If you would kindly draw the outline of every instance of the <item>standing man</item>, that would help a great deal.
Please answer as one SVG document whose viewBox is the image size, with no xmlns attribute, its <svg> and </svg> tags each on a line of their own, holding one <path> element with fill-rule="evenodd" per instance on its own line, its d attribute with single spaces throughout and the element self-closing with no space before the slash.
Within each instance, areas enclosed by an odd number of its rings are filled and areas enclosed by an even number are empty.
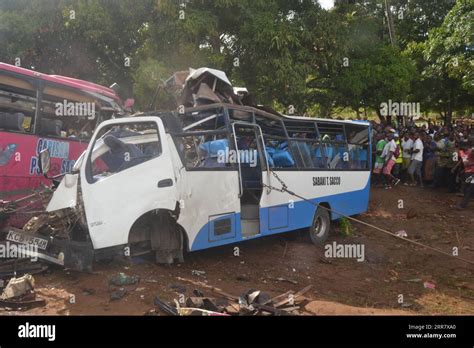
<svg viewBox="0 0 474 348">
<path fill-rule="evenodd" d="M 392 175 L 392 170 L 395 164 L 397 155 L 399 155 L 399 151 L 397 153 L 397 145 L 394 139 L 395 138 L 394 133 L 389 133 L 387 137 L 388 141 L 384 148 L 383 153 L 384 162 L 383 173 L 386 182 L 385 189 L 391 189 L 393 184 L 394 187 L 401 181 Z"/>
<path fill-rule="evenodd" d="M 381 179 L 382 180 L 382 184 L 384 184 L 384 178 L 382 174 L 382 170 L 385 162 L 384 157 L 382 157 L 383 153 L 383 151 L 387 142 L 386 140 L 386 136 L 384 132 L 383 132 L 379 134 L 378 135 L 376 139 L 377 141 L 378 139 L 376 146 L 376 155 L 374 167 L 373 171 L 374 177 L 374 185 L 377 187 L 379 184 Z"/>
<path fill-rule="evenodd" d="M 436 164 L 433 185 L 434 188 L 447 186 L 447 178 L 448 174 L 447 173 L 450 160 L 449 151 L 446 157 L 446 147 L 447 139 L 442 136 L 439 131 L 435 136 L 436 147 L 434 150 L 436 154 Z"/>
<path fill-rule="evenodd" d="M 407 172 L 410 165 L 412 154 L 411 156 L 411 151 L 413 147 L 413 141 L 408 131 L 406 131 L 403 138 L 401 142 L 402 156 L 402 178 L 405 182 L 405 185 L 408 185 L 408 177 Z"/>
<path fill-rule="evenodd" d="M 394 167 L 393 168 L 392 173 L 397 179 L 401 179 L 401 173 L 403 162 L 403 154 L 402 154 L 400 138 L 398 133 L 394 133 L 394 138 L 397 148 L 394 154 L 396 158 Z"/>
<path fill-rule="evenodd" d="M 411 151 L 411 161 L 410 165 L 408 169 L 408 174 L 410 175 L 411 181 L 410 186 L 417 186 L 415 176 L 419 177 L 420 187 L 423 187 L 423 181 L 421 171 L 422 166 L 423 162 L 423 143 L 420 138 L 418 131 L 412 136 L 413 144 L 413 148 Z"/>
<path fill-rule="evenodd" d="M 448 192 L 452 193 L 456 192 L 456 175 L 452 170 L 456 163 L 455 157 L 456 151 L 456 145 L 454 132 L 451 132 L 448 137 L 446 142 L 446 146 L 445 151 L 447 159 L 449 159 L 447 162 L 448 166 L 447 177 L 448 188 Z"/>
</svg>

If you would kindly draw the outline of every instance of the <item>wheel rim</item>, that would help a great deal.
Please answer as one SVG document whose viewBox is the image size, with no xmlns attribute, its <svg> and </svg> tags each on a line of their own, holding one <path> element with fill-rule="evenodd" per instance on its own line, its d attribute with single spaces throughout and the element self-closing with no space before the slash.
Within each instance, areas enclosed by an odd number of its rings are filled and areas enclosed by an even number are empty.
<svg viewBox="0 0 474 348">
<path fill-rule="evenodd" d="M 321 237 L 323 236 L 326 229 L 326 221 L 320 216 L 318 216 L 315 221 L 313 230 L 313 234 L 317 237 Z"/>
</svg>

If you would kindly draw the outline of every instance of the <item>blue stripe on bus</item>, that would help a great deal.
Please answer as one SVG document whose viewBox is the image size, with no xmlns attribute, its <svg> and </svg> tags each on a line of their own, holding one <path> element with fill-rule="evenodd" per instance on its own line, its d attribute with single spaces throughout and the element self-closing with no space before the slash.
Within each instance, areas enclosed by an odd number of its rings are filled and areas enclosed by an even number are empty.
<svg viewBox="0 0 474 348">
<path fill-rule="evenodd" d="M 291 204 L 268 207 L 260 209 L 260 222 L 261 233 L 254 236 L 243 238 L 241 232 L 240 213 L 231 214 L 220 216 L 219 220 L 229 217 L 236 228 L 232 231 L 232 235 L 227 238 L 215 238 L 214 233 L 213 220 L 201 228 L 194 241 L 190 249 L 192 251 L 200 250 L 256 238 L 295 230 L 311 226 L 315 211 L 315 206 L 309 202 L 303 201 L 298 201 L 293 203 L 293 208 L 290 208 Z M 353 215 L 362 213 L 367 211 L 368 207 L 370 188 L 370 180 L 368 180 L 366 187 L 362 190 L 338 194 L 310 200 L 315 203 L 326 202 L 335 210 L 345 215 Z M 331 213 L 332 221 L 342 217 L 335 213 Z M 286 220 L 285 213 L 288 215 Z"/>
</svg>

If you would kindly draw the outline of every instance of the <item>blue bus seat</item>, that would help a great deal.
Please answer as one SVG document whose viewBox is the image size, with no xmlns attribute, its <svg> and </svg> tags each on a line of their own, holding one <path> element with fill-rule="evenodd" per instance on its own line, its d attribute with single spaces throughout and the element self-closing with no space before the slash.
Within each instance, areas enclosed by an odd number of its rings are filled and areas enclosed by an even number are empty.
<svg viewBox="0 0 474 348">
<path fill-rule="evenodd" d="M 277 167 L 294 167 L 295 163 L 292 157 L 288 151 L 284 150 L 277 150 L 273 156 L 274 165 Z"/>
</svg>

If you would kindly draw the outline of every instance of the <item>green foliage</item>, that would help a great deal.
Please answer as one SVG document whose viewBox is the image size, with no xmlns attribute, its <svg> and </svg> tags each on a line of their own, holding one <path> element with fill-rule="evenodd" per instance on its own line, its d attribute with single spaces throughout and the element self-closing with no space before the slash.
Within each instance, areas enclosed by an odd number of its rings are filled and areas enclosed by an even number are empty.
<svg viewBox="0 0 474 348">
<path fill-rule="evenodd" d="M 340 232 L 343 237 L 348 237 L 353 236 L 354 232 L 354 230 L 352 225 L 349 220 L 345 217 L 344 217 L 339 220 L 339 226 Z"/>
<path fill-rule="evenodd" d="M 473 40 L 474 24 L 474 1 L 459 1 L 449 12 L 440 27 L 431 29 L 427 41 L 409 44 L 405 52 L 417 66 L 419 73 L 412 86 L 413 96 L 416 100 L 421 102 L 424 109 L 439 112 L 448 124 L 451 120 L 453 112 L 463 110 L 472 106 L 472 95 L 474 91 L 474 75 L 473 71 L 474 63 L 473 54 L 474 44 Z"/>
<path fill-rule="evenodd" d="M 420 1 L 390 0 L 399 47 L 391 47 L 385 15 L 385 0 L 336 1 L 336 7 L 329 11 L 323 10 L 315 0 L 192 0 L 188 1 L 164 0 L 1 0 L 0 5 L 0 61 L 13 63 L 18 56 L 23 66 L 46 72 L 67 75 L 108 85 L 116 81 L 137 98 L 137 106 L 146 110 L 159 84 L 176 71 L 205 66 L 225 70 L 234 85 L 248 87 L 259 104 L 266 104 L 286 113 L 291 105 L 300 113 L 329 118 L 340 110 L 353 109 L 358 115 L 361 110 L 378 110 L 380 103 L 389 99 L 421 102 L 423 110 L 435 111 L 446 115 L 472 107 L 473 79 L 472 42 L 473 0 L 431 0 Z M 168 96 L 158 93 L 158 105 L 165 106 Z M 126 66 L 125 58 L 130 59 L 130 66 Z"/>
</svg>

